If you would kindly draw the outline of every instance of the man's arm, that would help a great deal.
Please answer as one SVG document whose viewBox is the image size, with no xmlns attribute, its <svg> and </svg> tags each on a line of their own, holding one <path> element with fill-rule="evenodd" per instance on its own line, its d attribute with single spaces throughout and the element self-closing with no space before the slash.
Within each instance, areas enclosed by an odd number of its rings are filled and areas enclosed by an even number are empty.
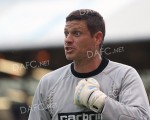
<svg viewBox="0 0 150 120">
<path fill-rule="evenodd" d="M 47 105 L 45 103 L 42 92 L 42 87 L 45 87 L 43 86 L 42 85 L 42 80 L 41 80 L 36 90 L 33 100 L 29 116 L 28 120 L 51 120 L 51 117 L 47 108 Z"/>
<path fill-rule="evenodd" d="M 76 88 L 74 97 L 74 101 L 76 105 L 83 105 L 87 107 L 96 112 L 101 112 L 102 114 L 102 120 L 149 120 L 150 118 L 149 114 L 150 115 L 148 99 L 146 93 L 144 86 L 140 77 L 136 71 L 135 69 L 131 68 L 125 75 L 123 79 L 122 78 L 121 90 L 119 94 L 119 100 L 117 101 L 111 98 L 101 91 L 100 90 L 100 86 L 99 86 L 97 81 L 91 78 L 89 78 L 86 80 L 84 79 L 79 82 Z"/>
<path fill-rule="evenodd" d="M 150 109 L 148 100 L 146 92 L 142 81 L 140 77 L 136 71 L 136 70 L 132 68 L 128 71 L 123 80 L 122 87 L 119 96 L 119 102 L 109 97 L 108 96 L 105 100 L 105 105 L 102 112 L 102 116 L 104 120 L 149 120 L 150 118 Z"/>
</svg>

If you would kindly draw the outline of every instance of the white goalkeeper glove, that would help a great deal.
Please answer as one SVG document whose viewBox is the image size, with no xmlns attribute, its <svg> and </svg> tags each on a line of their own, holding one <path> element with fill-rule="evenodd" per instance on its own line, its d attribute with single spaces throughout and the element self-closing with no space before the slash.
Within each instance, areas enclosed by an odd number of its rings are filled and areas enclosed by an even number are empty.
<svg viewBox="0 0 150 120">
<path fill-rule="evenodd" d="M 96 112 L 101 112 L 104 105 L 105 99 L 107 97 L 104 93 L 100 91 L 100 86 L 98 82 L 93 78 L 87 78 L 89 79 L 84 79 L 79 82 L 75 89 L 74 99 L 74 103 L 77 105 L 83 105 L 87 107 Z"/>
</svg>

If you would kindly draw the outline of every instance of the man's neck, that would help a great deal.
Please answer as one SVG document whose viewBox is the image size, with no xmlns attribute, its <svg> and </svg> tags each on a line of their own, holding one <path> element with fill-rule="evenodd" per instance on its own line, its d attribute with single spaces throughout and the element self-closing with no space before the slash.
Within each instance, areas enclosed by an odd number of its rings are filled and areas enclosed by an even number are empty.
<svg viewBox="0 0 150 120">
<path fill-rule="evenodd" d="M 76 61 L 74 61 L 74 70 L 77 72 L 82 73 L 86 73 L 91 72 L 97 69 L 100 64 L 101 64 L 102 59 L 99 55 L 92 58 L 89 58 L 84 60 Z"/>
</svg>

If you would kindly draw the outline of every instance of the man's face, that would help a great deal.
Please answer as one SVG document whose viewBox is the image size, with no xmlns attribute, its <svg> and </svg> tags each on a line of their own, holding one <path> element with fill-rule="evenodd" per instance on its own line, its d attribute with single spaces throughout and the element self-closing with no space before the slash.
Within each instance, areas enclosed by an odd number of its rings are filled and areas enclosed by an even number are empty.
<svg viewBox="0 0 150 120">
<path fill-rule="evenodd" d="M 72 20 L 74 21 L 70 21 L 66 22 L 65 29 L 64 27 L 65 41 L 64 46 L 66 58 L 69 60 L 83 60 L 88 58 L 87 56 L 87 52 L 89 51 L 93 51 L 94 53 L 95 49 L 95 44 L 94 37 L 92 37 L 88 29 L 85 21 L 83 20 Z"/>
</svg>

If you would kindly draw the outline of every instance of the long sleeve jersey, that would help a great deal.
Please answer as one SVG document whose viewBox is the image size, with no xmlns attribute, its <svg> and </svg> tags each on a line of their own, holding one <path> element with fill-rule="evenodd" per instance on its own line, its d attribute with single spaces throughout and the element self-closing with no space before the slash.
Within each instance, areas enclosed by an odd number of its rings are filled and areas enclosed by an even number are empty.
<svg viewBox="0 0 150 120">
<path fill-rule="evenodd" d="M 79 73 L 74 70 L 74 63 L 72 63 L 46 74 L 40 81 L 35 93 L 28 120 L 150 120 L 150 109 L 148 99 L 142 80 L 137 72 L 133 67 L 119 63 L 103 58 L 101 63 L 99 67 L 95 70 L 91 72 L 87 73 Z M 95 79 L 99 82 L 100 86 L 100 90 L 106 94 L 107 96 L 105 100 L 105 104 L 103 109 L 101 113 L 96 113 L 89 109 L 83 106 L 79 106 L 75 105 L 73 100 L 74 96 L 75 88 L 80 80 L 84 79 L 91 77 Z"/>
</svg>

